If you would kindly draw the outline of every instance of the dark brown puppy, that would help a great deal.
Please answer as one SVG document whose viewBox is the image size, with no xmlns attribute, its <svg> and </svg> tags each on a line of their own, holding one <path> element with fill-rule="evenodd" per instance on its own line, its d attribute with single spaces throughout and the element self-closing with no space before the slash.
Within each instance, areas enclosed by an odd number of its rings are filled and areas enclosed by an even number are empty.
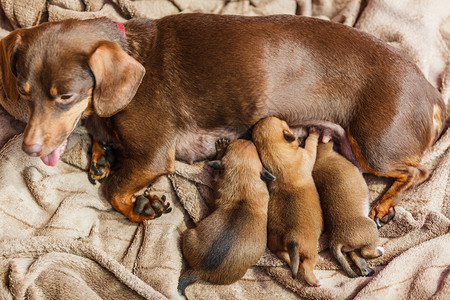
<svg viewBox="0 0 450 300">
<path fill-rule="evenodd" d="M 427 179 L 428 171 L 418 164 L 425 150 L 429 149 L 441 131 L 446 118 L 444 103 L 438 91 L 429 84 L 414 63 L 397 51 L 371 36 L 350 27 L 317 19 L 294 16 L 253 17 L 194 14 L 180 14 L 156 20 L 135 19 L 125 23 L 125 34 L 116 24 L 105 18 L 89 20 L 70 20 L 43 24 L 34 28 L 16 30 L 1 40 L 0 51 L 2 83 L 8 99 L 16 101 L 19 97 L 28 104 L 30 116 L 24 135 L 23 150 L 30 155 L 41 157 L 46 164 L 55 165 L 64 150 L 65 142 L 78 119 L 87 118 L 86 125 L 95 139 L 108 143 L 120 143 L 122 148 L 117 154 L 117 169 L 104 184 L 104 194 L 114 207 L 136 223 L 153 217 L 134 208 L 134 194 L 162 175 L 173 172 L 175 156 L 190 162 L 214 155 L 214 143 L 220 136 L 235 140 L 263 117 L 276 116 L 286 120 L 292 128 L 307 120 L 322 120 L 339 124 L 347 131 L 352 148 L 360 165 L 373 174 L 395 178 L 393 185 L 371 210 L 371 216 L 379 222 L 396 202 L 402 191 Z"/>
<path fill-rule="evenodd" d="M 358 168 L 342 156 L 333 150 L 333 142 L 318 145 L 316 160 L 312 174 L 320 197 L 320 201 L 323 213 L 325 229 L 330 240 L 330 249 L 347 274 L 352 277 L 358 276 L 351 268 L 342 252 L 350 252 L 350 256 L 363 276 L 371 275 L 374 271 L 368 267 L 365 260 L 356 254 L 355 250 L 361 249 L 361 255 L 366 258 L 374 258 L 382 255 L 384 251 L 382 247 L 378 247 L 379 240 L 377 227 L 368 216 L 369 210 L 369 191 L 366 183 Z"/>
<path fill-rule="evenodd" d="M 187 230 L 183 237 L 182 250 L 185 258 L 192 269 L 182 276 L 179 283 L 179 289 L 183 294 L 186 286 L 200 279 L 217 284 L 230 284 L 242 278 L 249 267 L 256 263 L 265 251 L 267 243 L 267 211 L 269 199 L 269 195 L 266 184 L 261 177 L 274 179 L 266 174 L 254 145 L 251 141 L 243 140 L 236 140 L 229 145 L 221 163 L 220 174 L 217 182 L 215 208 L 214 212 L 199 223 L 196 228 Z M 218 164 L 217 160 L 212 164 Z"/>
<path fill-rule="evenodd" d="M 319 134 L 312 131 L 305 142 L 305 149 L 299 147 L 298 140 L 293 134 L 286 122 L 274 117 L 269 117 L 262 120 L 255 125 L 252 136 L 264 166 L 278 179 L 269 185 L 270 200 L 269 205 L 268 228 L 268 246 L 271 251 L 290 265 L 293 275 L 295 279 L 301 259 L 300 272 L 307 283 L 313 286 L 320 286 L 321 284 L 314 274 L 313 269 L 318 258 L 317 246 L 319 237 L 322 231 L 322 214 L 318 194 L 312 176 L 312 172 L 315 160 Z"/>
</svg>

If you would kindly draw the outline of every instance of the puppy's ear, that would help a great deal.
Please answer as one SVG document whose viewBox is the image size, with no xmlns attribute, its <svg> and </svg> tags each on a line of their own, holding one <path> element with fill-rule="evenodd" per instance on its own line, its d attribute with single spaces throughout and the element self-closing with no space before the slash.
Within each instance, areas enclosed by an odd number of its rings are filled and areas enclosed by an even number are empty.
<svg viewBox="0 0 450 300">
<path fill-rule="evenodd" d="M 211 161 L 208 163 L 208 167 L 209 166 L 216 170 L 221 170 L 222 168 L 222 164 L 220 160 L 213 160 L 215 161 Z"/>
<path fill-rule="evenodd" d="M 290 132 L 289 132 L 285 130 L 284 129 L 283 133 L 285 140 L 289 143 L 290 143 L 296 140 L 296 136 Z"/>
<path fill-rule="evenodd" d="M 263 170 L 261 172 L 261 178 L 263 181 L 270 182 L 275 180 L 277 178 L 272 174 L 267 170 L 267 169 L 263 167 Z"/>
<path fill-rule="evenodd" d="M 95 86 L 93 94 L 94 111 L 101 117 L 108 117 L 113 115 L 125 108 L 130 102 L 134 96 L 142 80 L 145 73 L 145 69 L 142 65 L 129 55 L 116 43 L 108 41 L 102 41 L 90 57 L 88 63 L 95 78 Z"/>
<path fill-rule="evenodd" d="M 13 71 L 15 67 L 14 54 L 16 47 L 20 41 L 20 29 L 13 32 L 4 38 L 0 42 L 0 59 L 1 79 L 4 91 L 6 96 L 10 101 L 15 102 L 18 100 L 19 96 L 17 88 L 17 83 L 16 76 Z"/>
</svg>

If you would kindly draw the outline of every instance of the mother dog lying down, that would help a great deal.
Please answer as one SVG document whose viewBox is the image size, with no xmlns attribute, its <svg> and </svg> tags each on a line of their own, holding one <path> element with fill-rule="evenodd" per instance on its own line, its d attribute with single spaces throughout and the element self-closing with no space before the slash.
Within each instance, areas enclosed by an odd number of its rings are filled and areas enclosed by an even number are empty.
<svg viewBox="0 0 450 300">
<path fill-rule="evenodd" d="M 220 136 L 235 140 L 263 117 L 275 116 L 284 120 L 293 128 L 313 119 L 337 123 L 346 129 L 350 144 L 360 166 L 373 174 L 394 178 L 394 183 L 371 210 L 370 216 L 377 221 L 385 220 L 403 191 L 426 180 L 429 172 L 419 164 L 423 154 L 440 135 L 445 121 L 445 106 L 438 91 L 429 84 L 415 64 L 402 54 L 378 40 L 353 28 L 321 20 L 295 16 L 249 17 L 195 14 L 180 14 L 156 20 L 135 19 L 127 22 L 124 27 L 105 18 L 86 20 L 71 20 L 43 24 L 34 28 L 15 30 L 1 41 L 1 69 L 3 86 L 9 100 L 26 102 L 31 114 L 24 134 L 23 149 L 29 155 L 41 157 L 46 164 L 55 165 L 63 152 L 66 140 L 79 119 L 86 119 L 86 126 L 95 139 L 121 144 L 117 159 L 121 163 L 104 184 L 104 195 L 116 209 L 136 223 L 152 218 L 141 209 L 134 209 L 134 194 L 160 176 L 173 172 L 175 158 L 191 161 L 204 159 L 215 154 L 214 143 Z"/>
</svg>

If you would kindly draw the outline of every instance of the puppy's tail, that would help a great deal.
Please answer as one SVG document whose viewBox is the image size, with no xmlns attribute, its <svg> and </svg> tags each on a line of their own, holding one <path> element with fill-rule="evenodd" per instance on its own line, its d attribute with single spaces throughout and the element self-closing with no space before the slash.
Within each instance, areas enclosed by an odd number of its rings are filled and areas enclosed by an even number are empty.
<svg viewBox="0 0 450 300">
<path fill-rule="evenodd" d="M 299 265 L 300 261 L 299 256 L 299 246 L 298 242 L 295 241 L 291 241 L 286 244 L 290 260 L 291 265 L 291 269 L 293 278 L 296 278 L 298 273 Z"/>
<path fill-rule="evenodd" d="M 334 255 L 336 259 L 342 267 L 345 272 L 346 272 L 350 277 L 355 278 L 359 276 L 353 271 L 344 255 L 341 250 L 341 246 L 339 245 L 330 247 L 332 248 L 333 255 Z"/>
<path fill-rule="evenodd" d="M 192 270 L 188 270 L 181 276 L 179 280 L 178 287 L 177 287 L 180 294 L 183 296 L 185 295 L 185 290 L 187 286 L 195 282 L 201 278 Z"/>
</svg>

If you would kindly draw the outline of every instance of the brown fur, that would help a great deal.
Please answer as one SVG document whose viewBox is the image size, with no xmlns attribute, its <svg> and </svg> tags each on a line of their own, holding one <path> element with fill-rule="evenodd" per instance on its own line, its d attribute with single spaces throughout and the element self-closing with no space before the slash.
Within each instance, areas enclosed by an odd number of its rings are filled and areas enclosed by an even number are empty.
<svg viewBox="0 0 450 300">
<path fill-rule="evenodd" d="M 257 123 L 253 130 L 253 139 L 264 165 L 277 179 L 269 185 L 270 200 L 269 205 L 268 230 L 268 246 L 271 251 L 290 265 L 294 277 L 296 277 L 301 259 L 300 271 L 306 282 L 313 286 L 321 285 L 313 273 L 313 268 L 318 258 L 317 247 L 318 239 L 322 230 L 322 214 L 317 191 L 312 176 L 312 171 L 316 155 L 316 150 L 319 136 L 317 132 L 310 133 L 305 142 L 305 149 L 299 147 L 297 138 L 291 136 L 292 132 L 286 122 L 274 117 L 268 117 Z"/>
<path fill-rule="evenodd" d="M 185 287 L 199 278 L 215 284 L 230 284 L 242 278 L 248 268 L 257 262 L 264 252 L 267 244 L 267 211 L 269 196 L 266 184 L 260 177 L 264 171 L 256 149 L 251 141 L 243 140 L 237 140 L 229 145 L 222 160 L 222 168 L 217 184 L 215 206 L 214 212 L 199 223 L 196 228 L 190 229 L 184 234 L 182 248 L 185 259 L 193 270 L 184 275 L 180 280 L 180 290 L 184 291 Z"/>
<path fill-rule="evenodd" d="M 362 175 L 356 166 L 355 166 L 345 158 L 333 150 L 333 142 L 318 145 L 316 160 L 312 174 L 318 191 L 320 196 L 320 200 L 324 218 L 325 229 L 330 240 L 330 248 L 337 259 L 349 276 L 355 277 L 358 276 L 350 267 L 342 252 L 352 252 L 362 248 L 361 254 L 367 258 L 373 258 L 382 255 L 382 250 L 377 246 L 379 242 L 378 235 L 378 231 L 374 222 L 368 217 L 369 205 L 369 193 L 367 185 Z M 370 275 L 373 271 L 366 264 L 362 258 L 357 257 L 355 253 L 351 253 L 351 257 L 360 270 L 361 275 Z"/>
<path fill-rule="evenodd" d="M 134 19 L 125 24 L 126 36 L 109 19 L 73 20 L 43 24 L 33 28 L 16 30 L 0 41 L 0 53 L 2 80 L 5 92 L 10 100 L 17 101 L 18 89 L 24 92 L 20 101 L 27 101 L 30 111 L 30 118 L 24 134 L 24 149 L 29 155 L 42 156 L 50 152 L 68 136 L 82 109 L 88 130 L 98 140 L 120 142 L 123 150 L 116 156 L 120 164 L 104 185 L 104 194 L 114 207 L 136 223 L 151 217 L 133 211 L 133 195 L 162 175 L 173 172 L 175 157 L 189 161 L 203 159 L 214 154 L 214 143 L 219 137 L 238 138 L 259 120 L 267 116 L 276 116 L 286 120 L 292 128 L 309 120 L 320 120 L 340 124 L 353 139 L 352 147 L 360 152 L 359 160 L 382 176 L 392 176 L 397 180 L 392 189 L 372 211 L 372 218 L 382 218 L 404 190 L 421 182 L 414 174 L 423 169 L 418 162 L 434 140 L 446 117 L 446 109 L 438 91 L 429 84 L 414 63 L 397 51 L 371 36 L 349 27 L 321 20 L 295 16 L 248 17 L 195 14 L 180 14 L 156 20 Z M 60 98 L 65 94 L 75 95 L 68 100 Z M 61 95 L 51 96 L 52 87 Z M 23 87 L 29 85 L 29 94 Z"/>
</svg>

